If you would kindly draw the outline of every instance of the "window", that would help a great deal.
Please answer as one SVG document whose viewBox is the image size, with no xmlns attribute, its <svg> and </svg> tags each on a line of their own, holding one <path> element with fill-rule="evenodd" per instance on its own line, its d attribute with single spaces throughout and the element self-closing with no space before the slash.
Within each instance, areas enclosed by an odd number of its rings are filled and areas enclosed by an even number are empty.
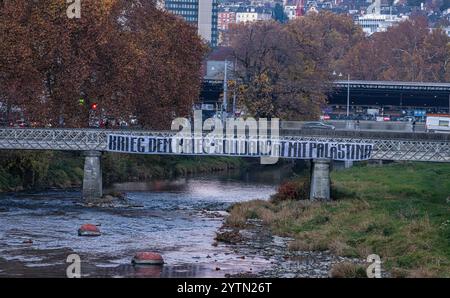
<svg viewBox="0 0 450 298">
<path fill-rule="evenodd" d="M 439 120 L 439 126 L 449 127 L 449 125 L 450 121 L 446 120 Z"/>
</svg>

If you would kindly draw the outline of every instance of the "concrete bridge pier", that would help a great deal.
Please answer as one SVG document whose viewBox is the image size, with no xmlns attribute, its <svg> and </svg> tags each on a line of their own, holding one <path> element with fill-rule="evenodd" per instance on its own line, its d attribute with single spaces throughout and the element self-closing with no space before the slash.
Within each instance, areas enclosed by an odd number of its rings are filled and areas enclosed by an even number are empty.
<svg viewBox="0 0 450 298">
<path fill-rule="evenodd" d="M 102 181 L 101 159 L 102 151 L 85 151 L 84 154 L 85 158 L 84 171 L 83 183 L 82 192 L 82 198 L 87 201 L 101 198 L 103 196 Z"/>
<path fill-rule="evenodd" d="M 312 163 L 312 171 L 310 187 L 310 201 L 318 201 L 316 200 L 324 201 L 328 201 L 331 199 L 330 194 L 330 187 L 331 183 L 330 178 L 330 168 L 331 160 L 327 159 L 314 159 Z"/>
</svg>

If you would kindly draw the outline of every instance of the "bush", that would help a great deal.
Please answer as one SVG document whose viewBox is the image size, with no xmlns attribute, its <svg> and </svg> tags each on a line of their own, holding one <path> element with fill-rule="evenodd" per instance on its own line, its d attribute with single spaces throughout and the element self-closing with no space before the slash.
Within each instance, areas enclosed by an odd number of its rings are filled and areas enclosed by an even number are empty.
<svg viewBox="0 0 450 298">
<path fill-rule="evenodd" d="M 360 264 L 356 264 L 348 262 L 339 262 L 341 263 L 334 264 L 331 270 L 330 271 L 330 277 L 335 278 L 367 278 L 366 267 Z"/>
<path fill-rule="evenodd" d="M 272 202 L 279 202 L 289 200 L 308 200 L 310 193 L 310 182 L 308 178 L 302 178 L 298 180 L 288 181 L 280 185 L 276 194 L 271 197 Z"/>
</svg>

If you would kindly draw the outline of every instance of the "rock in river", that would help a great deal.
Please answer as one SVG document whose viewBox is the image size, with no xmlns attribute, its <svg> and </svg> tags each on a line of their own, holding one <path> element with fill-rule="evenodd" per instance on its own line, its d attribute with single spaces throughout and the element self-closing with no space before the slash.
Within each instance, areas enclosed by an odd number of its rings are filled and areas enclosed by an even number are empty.
<svg viewBox="0 0 450 298">
<path fill-rule="evenodd" d="M 79 236 L 100 236 L 101 234 L 101 233 L 97 226 L 92 224 L 84 224 L 79 228 L 78 233 Z"/>
</svg>

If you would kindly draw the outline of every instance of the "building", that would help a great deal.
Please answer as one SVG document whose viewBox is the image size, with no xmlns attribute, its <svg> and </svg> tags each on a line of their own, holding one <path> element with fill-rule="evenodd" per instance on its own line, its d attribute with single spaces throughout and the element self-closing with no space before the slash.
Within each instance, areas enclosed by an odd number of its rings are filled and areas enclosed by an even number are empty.
<svg viewBox="0 0 450 298">
<path fill-rule="evenodd" d="M 231 11 L 222 11 L 218 13 L 218 29 L 221 30 L 228 30 L 230 24 L 235 24 L 236 22 L 236 13 Z"/>
<path fill-rule="evenodd" d="M 203 111 L 203 117 L 208 118 L 213 117 L 221 111 L 223 106 L 224 90 L 225 67 L 227 66 L 227 80 L 234 80 L 234 61 L 235 61 L 233 49 L 229 47 L 221 47 L 219 46 L 209 53 L 203 64 L 202 68 L 203 78 L 201 91 L 199 101 L 195 103 L 195 109 Z M 227 99 L 228 103 L 228 110 L 231 111 L 233 106 L 233 101 L 236 89 L 229 90 Z"/>
<path fill-rule="evenodd" d="M 252 8 L 246 8 L 245 10 L 236 12 L 236 23 L 244 23 L 251 22 L 264 21 L 272 19 L 272 15 L 271 12 L 267 12 L 262 9 L 259 9 L 251 7 Z"/>
<path fill-rule="evenodd" d="M 387 30 L 387 28 L 406 20 L 410 17 L 406 16 L 387 15 L 383 14 L 367 14 L 357 18 L 355 22 L 362 27 L 363 31 L 368 35 L 370 35 L 376 32 L 383 32 Z"/>
<path fill-rule="evenodd" d="M 168 11 L 181 16 L 188 22 L 194 25 L 198 28 L 198 32 L 201 37 L 213 47 L 216 47 L 218 42 L 218 0 L 164 0 L 164 8 Z"/>
<path fill-rule="evenodd" d="M 289 20 L 292 20 L 296 18 L 297 16 L 297 6 L 295 5 L 288 5 L 284 7 L 284 11 Z"/>
<path fill-rule="evenodd" d="M 376 32 L 384 32 L 390 27 L 400 22 L 407 20 L 410 17 L 406 16 L 400 16 L 388 14 L 381 14 L 381 0 L 375 0 L 367 9 L 365 15 L 358 17 L 355 21 L 355 23 L 360 25 L 365 33 L 368 35 L 370 35 Z"/>
</svg>

